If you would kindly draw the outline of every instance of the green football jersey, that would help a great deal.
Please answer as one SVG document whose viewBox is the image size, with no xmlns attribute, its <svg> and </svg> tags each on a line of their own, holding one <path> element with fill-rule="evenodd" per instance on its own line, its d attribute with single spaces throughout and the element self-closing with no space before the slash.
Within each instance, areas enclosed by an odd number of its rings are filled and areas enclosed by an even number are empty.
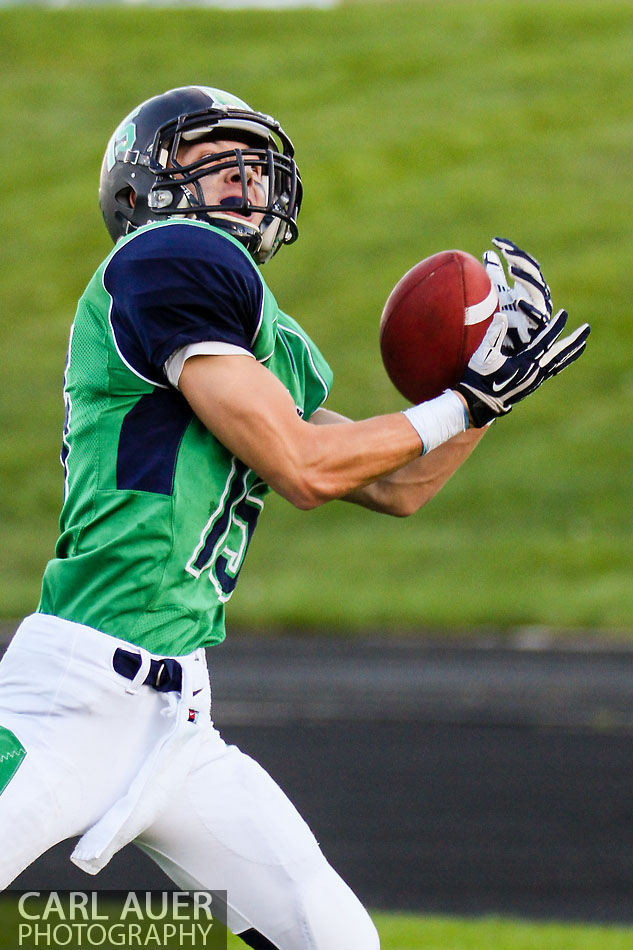
<svg viewBox="0 0 633 950">
<path fill-rule="evenodd" d="M 64 384 L 66 408 L 62 455 L 65 472 L 65 495 L 55 556 L 45 568 L 39 611 L 94 627 L 159 654 L 181 655 L 224 639 L 224 606 L 233 590 L 269 486 L 233 455 L 199 422 L 181 393 L 167 382 L 164 364 L 181 346 L 212 341 L 247 349 L 282 382 L 294 398 L 298 413 L 307 419 L 326 398 L 333 376 L 319 350 L 295 321 L 281 311 L 253 261 L 239 242 L 220 230 L 196 220 L 171 220 L 146 226 L 119 242 L 93 277 L 80 300 L 71 332 Z"/>
</svg>

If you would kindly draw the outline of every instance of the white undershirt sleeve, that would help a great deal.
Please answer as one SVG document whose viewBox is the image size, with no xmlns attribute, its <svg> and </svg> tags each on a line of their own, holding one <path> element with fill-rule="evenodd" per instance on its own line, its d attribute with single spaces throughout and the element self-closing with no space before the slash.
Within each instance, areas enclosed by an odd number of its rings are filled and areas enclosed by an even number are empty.
<svg viewBox="0 0 633 950">
<path fill-rule="evenodd" d="M 174 388 L 179 389 L 178 383 L 184 364 L 189 357 L 196 355 L 244 355 L 256 358 L 250 351 L 237 345 L 216 341 L 203 341 L 178 348 L 164 363 L 164 372 L 169 382 Z"/>
</svg>

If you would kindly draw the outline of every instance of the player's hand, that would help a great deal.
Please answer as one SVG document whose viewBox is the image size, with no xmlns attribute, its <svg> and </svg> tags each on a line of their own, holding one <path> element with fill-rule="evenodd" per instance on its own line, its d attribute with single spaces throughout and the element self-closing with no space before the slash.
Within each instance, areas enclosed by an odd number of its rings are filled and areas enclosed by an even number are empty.
<svg viewBox="0 0 633 950">
<path fill-rule="evenodd" d="M 510 354 L 519 352 L 544 328 L 551 318 L 552 308 L 550 289 L 542 274 L 539 263 L 532 256 L 518 248 L 515 243 L 507 239 L 497 237 L 493 239 L 494 245 L 502 251 L 509 273 L 515 280 L 510 288 L 501 260 L 495 251 L 489 251 L 484 254 L 483 260 L 485 268 L 498 295 L 500 310 L 508 317 L 508 331 L 503 346 L 504 352 Z"/>
<path fill-rule="evenodd" d="M 590 329 L 589 324 L 584 324 L 565 338 L 559 339 L 566 323 L 567 313 L 562 309 L 546 325 L 535 338 L 517 354 L 507 355 L 502 351 L 507 329 L 507 316 L 499 312 L 495 315 L 482 342 L 471 358 L 457 390 L 466 400 L 473 427 L 481 428 L 496 418 L 510 412 L 513 405 L 532 393 L 544 382 L 557 374 L 581 355 L 585 348 Z"/>
</svg>

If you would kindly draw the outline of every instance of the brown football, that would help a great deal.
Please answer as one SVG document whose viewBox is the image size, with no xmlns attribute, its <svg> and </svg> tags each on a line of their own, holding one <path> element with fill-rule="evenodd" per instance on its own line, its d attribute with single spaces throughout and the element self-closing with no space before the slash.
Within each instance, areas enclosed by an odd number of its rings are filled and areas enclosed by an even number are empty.
<svg viewBox="0 0 633 950">
<path fill-rule="evenodd" d="M 437 396 L 445 389 L 455 387 L 462 377 L 471 355 L 480 344 L 498 306 L 497 294 L 483 265 L 477 258 L 461 250 L 447 250 L 435 254 L 418 263 L 400 279 L 388 297 L 380 321 L 380 345 L 383 362 L 389 377 L 400 393 L 411 402 L 418 403 Z"/>
</svg>

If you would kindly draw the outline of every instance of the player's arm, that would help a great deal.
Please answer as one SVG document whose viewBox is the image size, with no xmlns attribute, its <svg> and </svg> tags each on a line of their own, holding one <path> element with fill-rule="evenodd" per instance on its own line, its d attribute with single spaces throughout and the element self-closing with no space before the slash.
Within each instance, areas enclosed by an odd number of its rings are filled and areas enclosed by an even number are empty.
<svg viewBox="0 0 633 950">
<path fill-rule="evenodd" d="M 299 508 L 309 509 L 334 499 L 343 497 L 400 468 L 421 455 L 420 436 L 402 413 L 394 413 L 343 425 L 311 425 L 299 417 L 293 399 L 280 381 L 260 363 L 248 356 L 196 355 L 187 360 L 180 375 L 179 388 L 200 420 L 229 450 L 251 468 L 277 492 Z"/>
<path fill-rule="evenodd" d="M 509 357 L 502 352 L 508 319 L 497 313 L 480 346 L 471 359 L 457 393 L 448 393 L 399 413 L 343 424 L 311 425 L 299 418 L 290 393 L 272 373 L 249 356 L 196 355 L 187 360 L 180 376 L 179 387 L 201 421 L 235 455 L 262 477 L 272 488 L 299 508 L 312 508 L 336 498 L 347 497 L 418 459 L 418 467 L 440 488 L 473 447 L 476 436 L 468 435 L 452 446 L 447 443 L 466 428 L 464 410 L 467 405 L 471 424 L 479 429 L 498 416 L 509 414 L 514 404 L 529 395 L 545 381 L 562 371 L 583 353 L 590 328 L 585 324 L 561 340 L 567 314 L 561 310 L 523 350 Z M 437 452 L 445 445 L 445 449 L 427 469 L 419 459 L 422 451 Z M 390 510 L 378 496 L 372 502 L 382 510 Z"/>
<path fill-rule="evenodd" d="M 354 503 L 375 511 L 396 516 L 407 516 L 414 513 L 433 498 L 468 457 L 486 432 L 486 428 L 478 429 L 472 428 L 456 435 L 427 454 L 416 458 L 405 466 L 343 496 L 342 500 Z M 334 425 L 352 422 L 348 418 L 328 409 L 320 408 L 310 417 L 310 422 L 316 425 Z"/>
</svg>

